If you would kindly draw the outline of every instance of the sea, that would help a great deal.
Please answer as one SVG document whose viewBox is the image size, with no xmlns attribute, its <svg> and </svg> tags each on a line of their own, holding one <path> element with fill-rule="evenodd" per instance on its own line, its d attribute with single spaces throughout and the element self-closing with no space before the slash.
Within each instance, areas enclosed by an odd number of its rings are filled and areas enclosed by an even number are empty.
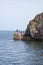
<svg viewBox="0 0 43 65">
<path fill-rule="evenodd" d="M 0 31 L 0 65 L 43 65 L 43 42 L 39 41 L 41 42 L 37 41 L 39 42 L 33 41 L 28 41 L 30 42 L 18 40 L 13 40 L 13 36 L 15 32 L 16 31 Z"/>
</svg>

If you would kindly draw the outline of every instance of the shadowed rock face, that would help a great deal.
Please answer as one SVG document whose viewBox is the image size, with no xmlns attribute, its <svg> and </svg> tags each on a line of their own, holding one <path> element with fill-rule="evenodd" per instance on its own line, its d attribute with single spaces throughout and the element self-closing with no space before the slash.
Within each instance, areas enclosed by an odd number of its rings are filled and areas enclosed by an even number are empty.
<svg viewBox="0 0 43 65">
<path fill-rule="evenodd" d="M 25 34 L 26 36 L 30 36 L 30 32 L 29 25 L 27 25 L 27 30 L 26 28 Z"/>
<path fill-rule="evenodd" d="M 36 15 L 34 19 L 30 21 L 28 25 L 27 26 L 25 33 L 26 36 L 30 36 L 35 39 L 42 39 L 43 41 L 43 13 L 39 13 L 41 14 Z"/>
</svg>

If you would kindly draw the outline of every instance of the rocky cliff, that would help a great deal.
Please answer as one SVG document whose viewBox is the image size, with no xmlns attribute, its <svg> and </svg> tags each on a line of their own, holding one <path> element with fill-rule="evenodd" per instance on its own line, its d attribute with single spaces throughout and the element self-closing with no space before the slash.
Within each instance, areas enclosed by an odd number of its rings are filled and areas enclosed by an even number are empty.
<svg viewBox="0 0 43 65">
<path fill-rule="evenodd" d="M 27 26 L 27 27 L 24 33 L 23 32 L 21 33 L 20 31 L 20 34 L 17 30 L 14 35 L 14 39 L 21 40 L 43 40 L 43 13 L 39 13 L 41 14 L 36 15 L 33 20 L 31 20 Z"/>
<path fill-rule="evenodd" d="M 34 39 L 39 39 L 43 40 L 43 13 L 39 13 L 41 14 L 36 15 L 34 19 L 30 21 L 28 25 L 27 26 L 25 33 L 25 36 L 32 37 Z"/>
</svg>

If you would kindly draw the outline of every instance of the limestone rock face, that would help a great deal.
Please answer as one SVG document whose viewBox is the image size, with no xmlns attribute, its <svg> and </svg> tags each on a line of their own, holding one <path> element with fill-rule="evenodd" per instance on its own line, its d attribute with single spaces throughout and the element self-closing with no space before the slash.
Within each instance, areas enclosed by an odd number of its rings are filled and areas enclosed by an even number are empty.
<svg viewBox="0 0 43 65">
<path fill-rule="evenodd" d="M 43 13 L 39 13 L 41 14 L 36 15 L 34 19 L 30 21 L 28 25 L 27 24 L 27 28 L 25 32 L 25 35 L 30 36 L 35 39 L 43 39 Z"/>
</svg>

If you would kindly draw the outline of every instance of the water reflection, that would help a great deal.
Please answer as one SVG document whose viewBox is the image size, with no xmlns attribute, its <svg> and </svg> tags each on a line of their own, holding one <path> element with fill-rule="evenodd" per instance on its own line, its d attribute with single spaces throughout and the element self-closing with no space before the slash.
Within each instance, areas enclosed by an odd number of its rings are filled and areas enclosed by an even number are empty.
<svg viewBox="0 0 43 65">
<path fill-rule="evenodd" d="M 43 42 L 31 42 L 33 41 L 30 42 L 20 41 L 6 40 L 0 40 L 0 65 L 43 65 Z"/>
<path fill-rule="evenodd" d="M 28 53 L 29 51 L 29 57 L 31 58 L 31 62 L 30 65 L 32 63 L 34 65 L 43 65 L 43 42 L 29 41 L 31 42 L 26 42 L 26 44 L 28 47 L 27 48 L 25 47 L 27 51 Z M 30 48 L 30 52 L 29 50 Z M 28 50 L 28 48 L 29 48 L 29 49 Z"/>
<path fill-rule="evenodd" d="M 31 41 L 26 43 L 29 44 L 32 48 L 37 49 L 43 49 L 43 42 L 39 42 L 38 40 L 38 42 L 34 41 Z"/>
</svg>

